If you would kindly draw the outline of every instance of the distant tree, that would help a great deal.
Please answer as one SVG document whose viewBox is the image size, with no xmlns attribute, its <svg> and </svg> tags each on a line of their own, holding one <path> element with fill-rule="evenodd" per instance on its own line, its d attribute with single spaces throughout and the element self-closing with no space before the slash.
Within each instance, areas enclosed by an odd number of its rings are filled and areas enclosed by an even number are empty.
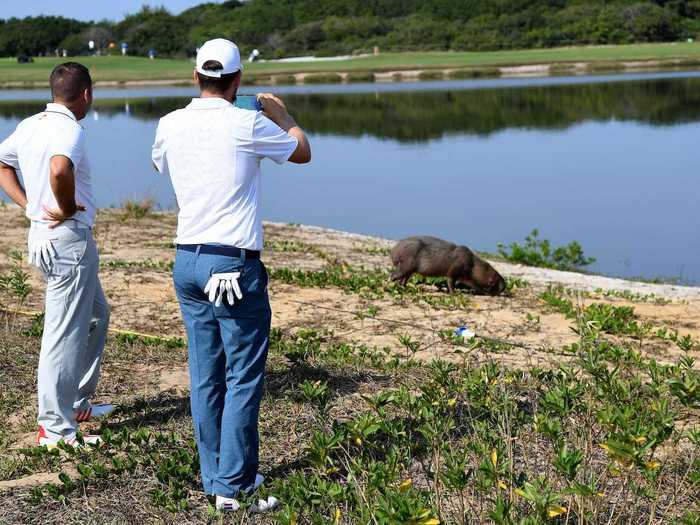
<svg viewBox="0 0 700 525">
<path fill-rule="evenodd" d="M 145 5 L 140 12 L 128 16 L 115 26 L 114 30 L 120 41 L 125 41 L 129 44 L 130 54 L 146 55 L 150 49 L 155 49 L 159 55 L 179 55 L 187 53 L 187 29 L 176 16 L 171 15 L 164 7 L 154 9 Z"/>
<path fill-rule="evenodd" d="M 103 50 L 107 48 L 108 44 L 114 40 L 113 34 L 110 28 L 104 25 L 96 25 L 87 28 L 77 34 L 68 35 L 60 44 L 58 48 L 67 50 L 68 54 L 72 56 L 89 53 L 89 42 L 92 41 L 95 43 L 95 49 Z"/>
<path fill-rule="evenodd" d="M 393 29 L 384 38 L 382 43 L 387 47 L 399 50 L 418 50 L 422 49 L 431 50 L 445 50 L 450 49 L 453 40 L 456 36 L 458 28 L 453 22 L 438 20 L 416 14 L 414 14 L 396 21 L 393 25 Z"/>
<path fill-rule="evenodd" d="M 682 27 L 680 19 L 676 13 L 653 4 L 639 2 L 624 8 L 621 13 L 621 17 L 633 41 L 646 41 L 650 42 L 659 41 L 668 41 L 678 39 L 682 33 Z"/>
<path fill-rule="evenodd" d="M 383 49 L 435 49 L 480 50 L 640 42 L 672 41 L 700 35 L 700 0 L 252 0 L 248 1 L 230 0 L 221 3 L 207 2 L 188 9 L 176 16 L 163 9 L 145 7 L 115 24 L 105 22 L 85 23 L 58 17 L 33 17 L 0 21 L 0 56 L 53 52 L 59 45 L 74 53 L 82 53 L 91 39 L 101 48 L 111 40 L 128 42 L 131 53 L 144 55 L 154 48 L 160 56 L 191 56 L 197 47 L 209 38 L 224 37 L 237 41 L 244 56 L 255 47 L 263 51 L 263 56 L 276 57 L 304 54 L 344 54 L 367 50 L 377 44 Z"/>
<path fill-rule="evenodd" d="M 20 19 L 14 18 L 4 21 L 0 35 L 0 56 L 16 56 L 22 54 L 30 55 L 51 54 L 68 35 L 79 32 L 89 25 L 89 24 L 61 17 L 43 16 Z"/>
</svg>

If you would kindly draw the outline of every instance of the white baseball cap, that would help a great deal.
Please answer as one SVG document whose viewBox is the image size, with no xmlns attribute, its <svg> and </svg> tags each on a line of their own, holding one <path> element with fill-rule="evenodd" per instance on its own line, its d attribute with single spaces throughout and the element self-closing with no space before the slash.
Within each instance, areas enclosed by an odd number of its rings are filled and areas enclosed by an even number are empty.
<svg viewBox="0 0 700 525">
<path fill-rule="evenodd" d="M 217 38 L 204 43 L 198 51 L 196 58 L 196 70 L 199 74 L 210 77 L 220 78 L 222 75 L 234 73 L 242 69 L 239 48 L 232 42 L 222 38 Z M 203 65 L 208 61 L 216 61 L 222 64 L 223 69 L 215 71 L 208 70 L 204 70 Z"/>
</svg>

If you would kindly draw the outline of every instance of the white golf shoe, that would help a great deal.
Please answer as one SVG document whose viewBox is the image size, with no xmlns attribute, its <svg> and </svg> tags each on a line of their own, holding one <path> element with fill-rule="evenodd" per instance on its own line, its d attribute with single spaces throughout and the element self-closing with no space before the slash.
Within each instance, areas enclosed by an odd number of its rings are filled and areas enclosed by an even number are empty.
<svg viewBox="0 0 700 525">
<path fill-rule="evenodd" d="M 265 499 L 258 499 L 257 503 L 250 506 L 249 509 L 251 513 L 262 513 L 270 511 L 276 508 L 279 504 L 279 500 L 273 496 L 269 496 Z M 234 498 L 230 498 L 217 495 L 215 505 L 217 510 L 227 512 L 240 510 L 241 506 L 238 500 Z M 253 489 L 253 492 L 262 485 L 265 477 L 257 473 Z"/>
<path fill-rule="evenodd" d="M 257 503 L 250 506 L 249 509 L 251 513 L 262 513 L 270 511 L 276 508 L 279 504 L 278 499 L 273 496 L 268 496 L 267 499 L 259 499 Z M 216 509 L 225 512 L 236 511 L 242 507 L 236 498 L 228 498 L 216 495 Z"/>
</svg>

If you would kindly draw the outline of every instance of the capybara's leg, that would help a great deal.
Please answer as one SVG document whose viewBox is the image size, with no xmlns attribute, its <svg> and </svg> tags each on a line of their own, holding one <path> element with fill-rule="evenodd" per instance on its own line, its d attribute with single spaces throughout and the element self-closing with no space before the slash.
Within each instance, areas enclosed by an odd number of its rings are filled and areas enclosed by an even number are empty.
<svg viewBox="0 0 700 525">
<path fill-rule="evenodd" d="M 391 277 L 392 280 L 399 281 L 404 287 L 407 282 L 415 271 L 415 268 L 407 261 L 405 257 L 403 257 L 395 261 L 396 269 L 392 272 Z"/>
<path fill-rule="evenodd" d="M 399 268 L 393 271 L 390 277 L 392 281 L 399 281 L 404 287 L 410 278 L 414 271 L 408 270 L 409 271 L 402 270 L 399 265 Z"/>
<path fill-rule="evenodd" d="M 456 280 L 452 277 L 449 277 L 447 278 L 448 290 L 450 294 L 454 293 L 455 281 Z"/>
</svg>

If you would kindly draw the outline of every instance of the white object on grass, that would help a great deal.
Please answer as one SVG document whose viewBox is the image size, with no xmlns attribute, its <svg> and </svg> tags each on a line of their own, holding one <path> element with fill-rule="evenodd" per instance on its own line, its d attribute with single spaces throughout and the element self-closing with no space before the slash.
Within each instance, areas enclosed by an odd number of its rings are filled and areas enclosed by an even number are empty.
<svg viewBox="0 0 700 525">
<path fill-rule="evenodd" d="M 229 305 L 233 306 L 235 301 L 234 297 L 240 301 L 243 295 L 237 279 L 241 276 L 240 272 L 231 272 L 227 273 L 222 273 L 212 274 L 203 292 L 208 295 L 209 300 L 217 307 L 221 305 L 224 297 L 226 294 Z"/>
<path fill-rule="evenodd" d="M 454 333 L 457 336 L 461 337 L 465 339 L 473 339 L 476 335 L 476 333 L 472 330 L 465 326 L 461 326 L 455 330 Z"/>
</svg>

